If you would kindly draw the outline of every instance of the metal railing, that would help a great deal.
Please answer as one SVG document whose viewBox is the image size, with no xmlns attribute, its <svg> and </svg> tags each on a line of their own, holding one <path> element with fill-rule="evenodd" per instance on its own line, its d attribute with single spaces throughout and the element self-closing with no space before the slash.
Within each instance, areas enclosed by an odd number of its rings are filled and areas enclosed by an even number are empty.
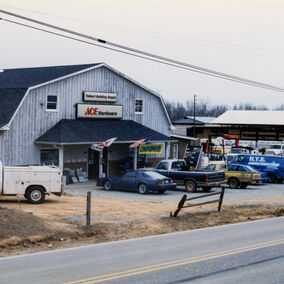
<svg viewBox="0 0 284 284">
<path fill-rule="evenodd" d="M 180 211 L 181 209 L 190 207 L 202 205 L 207 204 L 218 203 L 218 211 L 220 211 L 222 206 L 225 189 L 225 187 L 222 187 L 221 191 L 216 192 L 203 195 L 200 195 L 195 197 L 187 198 L 187 195 L 183 195 L 183 196 L 178 205 L 178 207 L 174 214 L 170 213 L 170 217 L 176 217 Z M 219 199 L 212 200 L 204 202 L 190 204 L 186 204 L 185 206 L 185 202 L 197 199 L 205 198 L 206 197 L 212 196 L 215 195 L 220 195 Z"/>
</svg>

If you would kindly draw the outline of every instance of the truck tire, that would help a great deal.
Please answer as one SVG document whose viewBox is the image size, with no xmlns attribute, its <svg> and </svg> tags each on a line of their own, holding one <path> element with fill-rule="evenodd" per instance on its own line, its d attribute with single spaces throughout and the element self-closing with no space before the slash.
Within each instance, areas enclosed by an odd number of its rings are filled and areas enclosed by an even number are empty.
<svg viewBox="0 0 284 284">
<path fill-rule="evenodd" d="M 273 173 L 269 173 L 268 176 L 270 180 L 272 183 L 276 183 L 277 182 L 277 178 L 276 177 Z"/>
<path fill-rule="evenodd" d="M 237 189 L 239 185 L 239 182 L 237 178 L 230 178 L 228 182 L 229 187 L 233 189 Z"/>
<path fill-rule="evenodd" d="M 28 202 L 34 204 L 38 204 L 42 203 L 45 199 L 45 190 L 40 186 L 33 186 L 29 187 L 24 195 Z"/>
<path fill-rule="evenodd" d="M 192 180 L 187 180 L 185 183 L 185 188 L 187 192 L 196 192 L 196 187 L 197 187 L 195 182 Z"/>
<path fill-rule="evenodd" d="M 202 190 L 205 192 L 209 192 L 212 188 L 213 187 L 206 186 L 201 188 L 203 189 Z"/>
</svg>

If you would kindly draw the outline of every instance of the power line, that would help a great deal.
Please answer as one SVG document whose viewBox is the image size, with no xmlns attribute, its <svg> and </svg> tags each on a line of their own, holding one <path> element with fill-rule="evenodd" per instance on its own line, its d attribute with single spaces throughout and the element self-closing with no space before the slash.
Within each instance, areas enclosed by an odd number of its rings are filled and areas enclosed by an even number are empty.
<svg viewBox="0 0 284 284">
<path fill-rule="evenodd" d="M 193 44 L 207 47 L 207 46 L 219 49 L 252 54 L 262 56 L 281 58 L 281 56 L 276 56 L 268 54 L 263 54 L 251 52 L 236 50 L 238 49 L 231 49 L 221 46 L 229 46 L 235 48 L 253 49 L 262 51 L 266 51 L 283 54 L 282 50 L 271 49 L 267 48 L 252 46 L 241 44 L 232 43 L 224 42 L 213 40 L 207 40 L 186 36 L 180 36 L 175 34 L 171 34 L 159 33 L 147 30 L 139 29 L 130 27 L 126 27 L 102 23 L 91 20 L 85 20 L 77 18 L 76 19 L 69 17 L 56 15 L 38 11 L 27 9 L 18 8 L 13 6 L 7 5 L 1 5 L 9 8 L 17 10 L 36 14 L 46 16 L 74 22 L 82 23 L 98 27 L 98 26 L 104 28 L 121 32 L 133 33 L 160 39 L 165 40 L 178 42 L 182 43 L 186 43 L 190 42 Z M 200 43 L 194 43 L 198 41 Z"/>
<path fill-rule="evenodd" d="M 189 68 L 165 62 L 144 56 L 135 54 L 117 49 L 100 45 L 95 43 L 89 42 L 85 40 L 80 39 L 65 35 L 54 32 L 36 27 L 18 22 L 2 18 L 0 18 L 0 20 L 15 24 L 29 28 L 47 33 L 76 41 L 88 44 L 94 46 L 101 47 L 101 48 L 113 51 L 143 59 L 159 63 L 173 67 L 175 67 L 181 69 L 187 70 L 202 74 L 213 76 L 213 77 L 220 78 L 225 79 L 221 77 L 216 75 L 212 75 L 205 72 L 199 71 Z M 256 85 L 250 84 L 254 87 Z M 233 81 L 235 80 L 230 80 Z"/>
<path fill-rule="evenodd" d="M 111 42 L 91 36 L 47 23 L 30 18 L 3 10 L 0 9 L 0 12 L 5 14 L 38 24 L 49 28 L 58 30 L 62 32 L 70 34 L 90 40 L 95 41 L 100 44 L 95 46 L 97 46 L 106 48 L 115 51 L 119 49 L 125 50 L 128 52 L 118 51 L 129 55 L 130 55 L 150 60 L 161 63 L 180 68 L 204 74 L 211 76 L 220 78 L 240 83 L 263 88 L 273 90 L 273 91 L 284 92 L 284 89 L 271 85 L 259 82 L 228 74 L 212 70 L 194 65 L 164 57 L 140 50 L 112 42 Z M 59 36 L 63 36 L 70 39 L 79 40 L 65 35 L 64 35 L 37 28 L 14 21 L 3 19 L 1 20 L 9 21 L 12 23 L 24 26 L 46 32 L 49 32 Z M 79 41 L 91 44 L 92 43 L 80 40 Z M 107 47 L 104 45 L 108 45 L 115 48 Z"/>
</svg>

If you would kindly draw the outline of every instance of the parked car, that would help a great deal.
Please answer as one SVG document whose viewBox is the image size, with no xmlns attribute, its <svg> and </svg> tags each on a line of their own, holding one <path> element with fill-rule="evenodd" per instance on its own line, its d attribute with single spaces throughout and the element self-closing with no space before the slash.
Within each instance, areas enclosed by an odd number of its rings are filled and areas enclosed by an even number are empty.
<svg viewBox="0 0 284 284">
<path fill-rule="evenodd" d="M 267 150 L 264 154 L 264 155 L 268 155 L 272 156 L 276 155 L 275 151 L 271 150 Z"/>
<path fill-rule="evenodd" d="M 216 187 L 223 183 L 225 179 L 224 172 L 220 171 L 221 172 L 203 171 L 205 170 L 199 171 L 189 171 L 185 161 L 183 160 L 173 160 L 169 159 L 167 160 L 163 160 L 158 163 L 154 169 L 154 170 L 163 175 L 176 181 L 177 184 L 184 185 L 186 190 L 189 192 L 195 192 L 198 187 L 201 187 L 205 192 L 210 191 L 212 187 Z"/>
<path fill-rule="evenodd" d="M 271 144 L 269 147 L 269 151 L 273 151 L 275 153 L 272 155 L 284 156 L 284 144 L 280 143 L 276 144 Z"/>
<path fill-rule="evenodd" d="M 262 178 L 261 174 L 251 167 L 246 165 L 233 164 L 229 164 L 228 166 L 223 162 L 210 162 L 207 167 L 206 169 L 209 170 L 224 170 L 225 172 L 225 178 L 226 182 L 229 186 L 231 188 L 235 189 L 239 187 L 242 188 L 246 188 L 248 185 L 253 184 L 261 184 L 261 178 Z"/>
<path fill-rule="evenodd" d="M 147 170 L 146 171 L 134 170 L 121 175 L 116 176 L 112 176 L 98 179 L 97 184 L 99 186 L 103 186 L 105 190 L 109 191 L 115 189 L 136 191 L 141 194 L 145 194 L 151 191 L 154 191 L 162 194 L 167 190 L 172 190 L 176 189 L 176 184 L 171 179 L 164 176 L 156 172 Z"/>
<path fill-rule="evenodd" d="M 281 183 L 284 181 L 284 157 L 272 155 L 239 155 L 234 158 L 235 159 L 231 162 L 243 165 L 247 165 L 251 166 L 262 174 L 263 180 L 264 181 L 278 182 Z"/>
<path fill-rule="evenodd" d="M 248 154 L 251 152 L 246 148 L 239 147 L 235 147 L 233 148 L 232 148 L 229 154 Z"/>
</svg>

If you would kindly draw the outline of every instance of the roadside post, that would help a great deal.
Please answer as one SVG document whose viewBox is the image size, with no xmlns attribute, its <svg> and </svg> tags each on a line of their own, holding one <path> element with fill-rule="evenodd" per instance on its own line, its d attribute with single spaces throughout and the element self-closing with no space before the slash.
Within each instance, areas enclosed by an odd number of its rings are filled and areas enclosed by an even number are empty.
<svg viewBox="0 0 284 284">
<path fill-rule="evenodd" d="M 89 226 L 91 222 L 91 193 L 89 190 L 87 193 L 87 199 L 86 214 L 86 225 Z"/>
</svg>

